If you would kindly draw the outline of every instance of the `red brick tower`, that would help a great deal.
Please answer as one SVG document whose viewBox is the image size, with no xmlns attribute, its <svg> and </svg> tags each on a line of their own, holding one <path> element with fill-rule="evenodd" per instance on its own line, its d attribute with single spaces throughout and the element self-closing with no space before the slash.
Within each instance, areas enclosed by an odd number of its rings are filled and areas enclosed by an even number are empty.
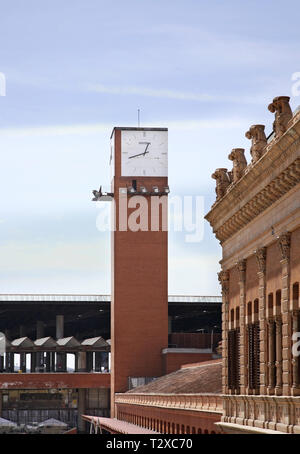
<svg viewBox="0 0 300 454">
<path fill-rule="evenodd" d="M 111 309 L 111 349 L 112 353 L 111 368 L 111 415 L 114 416 L 114 394 L 128 390 L 128 377 L 147 377 L 160 376 L 162 372 L 162 349 L 168 347 L 168 288 L 167 269 L 168 265 L 167 196 L 168 190 L 167 165 L 168 131 L 162 128 L 129 128 L 115 127 L 111 137 L 112 191 L 114 195 L 114 204 L 112 224 L 116 227 L 112 234 L 112 276 Z M 157 205 L 161 205 L 158 212 Z"/>
</svg>

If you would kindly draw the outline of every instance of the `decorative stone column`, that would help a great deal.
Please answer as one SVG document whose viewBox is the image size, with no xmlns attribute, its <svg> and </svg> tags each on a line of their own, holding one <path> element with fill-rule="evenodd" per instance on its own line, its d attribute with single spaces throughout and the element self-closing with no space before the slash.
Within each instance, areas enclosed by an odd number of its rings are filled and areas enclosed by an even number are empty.
<svg viewBox="0 0 300 454">
<path fill-rule="evenodd" d="M 292 357 L 292 395 L 296 395 L 298 394 L 299 382 L 299 358 L 297 357 Z M 293 334 L 299 332 L 299 326 L 298 322 L 299 316 L 299 312 L 295 309 L 292 313 L 292 328 Z"/>
<path fill-rule="evenodd" d="M 276 363 L 275 361 L 276 369 L 276 381 L 275 394 L 277 395 L 281 395 L 282 393 L 282 321 L 280 316 L 279 316 L 275 318 L 276 343 Z"/>
<path fill-rule="evenodd" d="M 246 260 L 242 260 L 237 263 L 239 274 L 240 300 L 240 393 L 245 394 L 248 383 L 247 358 L 246 332 L 245 322 L 246 308 Z"/>
<path fill-rule="evenodd" d="M 283 395 L 289 395 L 292 384 L 291 355 L 291 334 L 292 336 L 291 318 L 289 313 L 290 299 L 290 239 L 291 235 L 290 232 L 283 232 L 278 238 L 278 245 L 281 253 L 282 279 L 281 304 L 282 324 L 282 389 Z"/>
<path fill-rule="evenodd" d="M 260 338 L 260 394 L 265 395 L 266 393 L 268 373 L 267 354 L 267 332 L 266 309 L 266 249 L 267 248 L 263 247 L 255 251 L 255 253 L 258 269 L 258 273 L 259 289 L 258 293 L 259 299 L 259 316 Z"/>
<path fill-rule="evenodd" d="M 274 320 L 272 319 L 268 319 L 268 345 L 269 353 L 268 358 L 269 356 L 268 369 L 268 394 L 272 394 L 274 393 L 275 381 L 274 370 L 275 366 L 274 347 L 275 335 L 275 331 Z"/>
<path fill-rule="evenodd" d="M 223 394 L 228 394 L 228 340 L 229 318 L 229 271 L 222 271 L 218 274 L 218 278 L 221 285 L 222 291 L 222 390 Z"/>
</svg>

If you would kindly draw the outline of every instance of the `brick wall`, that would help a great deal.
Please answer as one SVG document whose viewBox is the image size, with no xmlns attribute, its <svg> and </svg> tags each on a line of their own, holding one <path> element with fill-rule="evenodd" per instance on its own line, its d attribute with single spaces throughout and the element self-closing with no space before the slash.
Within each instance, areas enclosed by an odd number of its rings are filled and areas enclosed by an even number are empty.
<svg viewBox="0 0 300 454">
<path fill-rule="evenodd" d="M 190 363 L 200 363 L 203 361 L 207 361 L 212 359 L 212 353 L 167 353 L 163 355 L 163 360 L 164 374 L 168 374 L 177 370 L 181 368 L 182 365 Z"/>
</svg>

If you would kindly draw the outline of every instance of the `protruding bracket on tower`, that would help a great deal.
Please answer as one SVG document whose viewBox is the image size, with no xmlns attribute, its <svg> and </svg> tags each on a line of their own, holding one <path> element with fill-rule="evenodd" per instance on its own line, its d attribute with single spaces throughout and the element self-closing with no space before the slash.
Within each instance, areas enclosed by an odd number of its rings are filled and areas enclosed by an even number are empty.
<svg viewBox="0 0 300 454">
<path fill-rule="evenodd" d="M 95 190 L 92 191 L 94 196 L 95 197 L 91 200 L 94 201 L 112 201 L 114 196 L 114 193 L 104 192 L 102 192 L 102 186 L 100 186 L 99 191 Z"/>
</svg>

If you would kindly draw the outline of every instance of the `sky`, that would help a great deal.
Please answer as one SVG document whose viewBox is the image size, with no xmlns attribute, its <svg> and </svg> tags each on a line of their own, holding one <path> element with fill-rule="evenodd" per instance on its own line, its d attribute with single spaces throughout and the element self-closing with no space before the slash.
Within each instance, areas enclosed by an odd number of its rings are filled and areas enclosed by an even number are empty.
<svg viewBox="0 0 300 454">
<path fill-rule="evenodd" d="M 137 126 L 137 109 L 141 110 L 141 126 L 169 127 L 169 183 L 172 195 L 204 197 L 204 213 L 208 212 L 215 199 L 215 183 L 210 176 L 217 167 L 231 168 L 232 163 L 227 158 L 231 148 L 244 147 L 248 161 L 250 143 L 244 136 L 251 124 L 265 124 L 267 133 L 271 132 L 273 116 L 266 107 L 278 95 L 290 96 L 293 111 L 300 103 L 300 96 L 293 92 L 293 74 L 300 72 L 299 18 L 300 6 L 298 1 L 257 0 L 209 0 L 133 0 L 108 2 L 100 0 L 26 0 L 0 0 L 0 71 L 6 79 L 6 95 L 0 98 L 0 293 L 110 293 L 110 233 L 99 231 L 97 221 L 101 207 L 91 201 L 91 191 L 100 185 L 109 190 L 109 138 L 113 126 Z M 188 243 L 183 232 L 169 232 L 169 294 L 220 295 L 217 273 L 220 269 L 221 248 L 206 220 L 202 242 Z"/>
</svg>

